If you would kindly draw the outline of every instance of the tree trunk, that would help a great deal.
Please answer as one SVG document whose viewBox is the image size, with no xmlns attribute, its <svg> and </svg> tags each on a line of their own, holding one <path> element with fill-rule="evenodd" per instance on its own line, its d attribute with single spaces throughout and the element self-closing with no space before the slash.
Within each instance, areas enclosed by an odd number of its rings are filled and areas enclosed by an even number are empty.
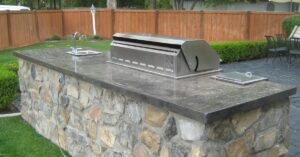
<svg viewBox="0 0 300 157">
<path fill-rule="evenodd" d="M 107 0 L 107 8 L 116 9 L 117 7 L 117 0 Z"/>
<path fill-rule="evenodd" d="M 156 9 L 157 4 L 155 3 L 157 3 L 156 0 L 150 0 L 150 9 Z"/>
<path fill-rule="evenodd" d="M 56 0 L 54 0 L 54 9 L 57 9 L 56 2 Z"/>
<path fill-rule="evenodd" d="M 62 9 L 62 2 L 61 1 L 63 0 L 59 0 L 59 9 Z"/>
<path fill-rule="evenodd" d="M 183 9 L 183 4 L 184 0 L 171 0 L 172 5 L 174 10 L 183 10 L 184 8 Z"/>
<path fill-rule="evenodd" d="M 200 2 L 200 0 L 195 0 L 192 5 L 190 9 L 191 10 L 193 10 L 198 2 Z"/>
</svg>

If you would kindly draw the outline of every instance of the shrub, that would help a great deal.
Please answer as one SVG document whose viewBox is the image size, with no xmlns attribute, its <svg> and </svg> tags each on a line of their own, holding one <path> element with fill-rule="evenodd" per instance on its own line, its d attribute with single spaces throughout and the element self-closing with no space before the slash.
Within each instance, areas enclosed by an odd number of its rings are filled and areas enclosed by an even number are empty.
<svg viewBox="0 0 300 157">
<path fill-rule="evenodd" d="M 157 4 L 156 9 L 172 9 L 172 4 L 171 6 L 170 0 L 159 0 L 155 3 Z M 150 0 L 146 0 L 145 3 L 145 8 L 150 8 Z"/>
<path fill-rule="evenodd" d="M 299 15 L 295 15 L 289 16 L 285 18 L 284 19 L 282 23 L 282 26 L 287 36 L 288 35 L 292 32 L 292 31 L 295 25 L 296 27 L 296 25 L 300 26 L 300 15 L 298 14 Z"/>
<path fill-rule="evenodd" d="M 3 66 L 1 67 L 0 68 L 0 109 L 5 109 L 14 101 L 18 91 L 18 78 L 15 72 L 8 70 Z"/>
<path fill-rule="evenodd" d="M 17 75 L 18 70 L 19 66 L 18 68 L 18 63 L 16 62 L 13 62 L 5 64 L 4 63 L 3 67 L 10 71 L 12 71 L 16 73 Z"/>
<path fill-rule="evenodd" d="M 53 41 L 62 40 L 62 37 L 60 35 L 56 34 L 55 34 L 51 37 L 46 39 L 46 41 Z"/>
<path fill-rule="evenodd" d="M 83 41 L 97 40 L 101 40 L 102 38 L 100 36 L 96 35 L 82 34 L 76 36 L 76 40 Z M 69 40 L 73 40 L 73 34 L 70 34 L 64 37 L 66 38 L 64 39 Z"/>
<path fill-rule="evenodd" d="M 217 52 L 224 63 L 237 61 L 254 59 L 263 57 L 266 55 L 265 50 L 265 42 L 263 41 L 227 41 L 223 42 L 211 42 L 210 44 Z"/>
<path fill-rule="evenodd" d="M 93 38 L 93 40 L 102 40 L 102 38 L 98 35 L 94 35 Z"/>
</svg>

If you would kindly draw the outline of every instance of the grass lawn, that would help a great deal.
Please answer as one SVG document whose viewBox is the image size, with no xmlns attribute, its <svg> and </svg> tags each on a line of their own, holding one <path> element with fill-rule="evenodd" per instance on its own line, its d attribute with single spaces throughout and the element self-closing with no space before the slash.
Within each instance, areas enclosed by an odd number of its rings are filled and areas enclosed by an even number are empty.
<svg viewBox="0 0 300 157">
<path fill-rule="evenodd" d="M 72 42 L 63 40 L 64 41 L 47 41 L 38 43 L 28 46 L 21 47 L 17 48 L 7 49 L 0 51 L 0 64 L 12 62 L 16 62 L 17 60 L 17 58 L 13 56 L 12 52 L 16 50 L 35 49 L 40 48 L 59 47 L 71 46 L 71 43 Z M 103 40 L 99 41 L 77 41 L 77 45 L 84 46 L 92 47 L 98 49 L 106 50 L 109 49 L 110 41 L 111 40 Z"/>
<path fill-rule="evenodd" d="M 13 117 L 11 118 L 0 118 L 0 157 L 58 157 L 62 156 L 58 147 L 50 141 L 46 139 L 40 135 L 29 125 L 20 117 Z M 16 48 L 11 49 L 7 49 L 0 51 L 0 65 L 6 63 L 17 62 L 17 58 L 13 56 L 12 52 L 16 50 L 33 49 L 41 48 L 58 47 L 70 46 L 72 42 L 68 41 L 52 41 L 50 42 L 44 42 L 33 44 L 33 45 Z M 103 40 L 101 41 L 78 41 L 77 43 L 78 45 L 92 47 L 101 50 L 106 50 L 109 48 L 110 40 Z"/>
<path fill-rule="evenodd" d="M 29 125 L 19 116 L 18 117 L 0 118 L 0 157 L 58 157 L 62 156 L 58 147 L 54 144 L 40 135 L 36 133 L 34 129 Z M 65 155 L 69 155 L 65 152 L 64 153 Z"/>
</svg>

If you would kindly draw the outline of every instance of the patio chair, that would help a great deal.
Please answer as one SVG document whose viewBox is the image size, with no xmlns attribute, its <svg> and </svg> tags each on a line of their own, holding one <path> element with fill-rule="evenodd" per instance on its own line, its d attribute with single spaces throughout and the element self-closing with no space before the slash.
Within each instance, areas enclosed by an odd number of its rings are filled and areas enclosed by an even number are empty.
<svg viewBox="0 0 300 157">
<path fill-rule="evenodd" d="M 265 36 L 265 37 L 267 41 L 266 47 L 267 55 L 268 60 L 271 56 L 273 58 L 273 62 L 278 56 L 280 60 L 281 62 L 281 57 L 283 56 L 287 56 L 288 52 L 288 48 L 286 40 L 281 39 L 278 35 L 278 40 L 277 40 L 272 36 L 269 35 Z"/>
<path fill-rule="evenodd" d="M 290 41 L 289 52 L 288 57 L 290 65 L 292 62 L 292 58 L 294 58 L 294 60 L 298 60 L 296 59 L 300 58 L 300 38 L 292 38 Z"/>
<path fill-rule="evenodd" d="M 284 49 L 288 50 L 288 41 L 284 34 L 275 34 L 277 46 Z"/>
</svg>

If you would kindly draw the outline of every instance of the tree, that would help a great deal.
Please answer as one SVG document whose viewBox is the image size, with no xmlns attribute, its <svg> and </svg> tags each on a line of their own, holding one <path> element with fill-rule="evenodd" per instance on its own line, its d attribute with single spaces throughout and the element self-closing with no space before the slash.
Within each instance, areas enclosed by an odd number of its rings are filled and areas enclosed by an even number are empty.
<svg viewBox="0 0 300 157">
<path fill-rule="evenodd" d="M 158 1 L 154 0 L 150 0 L 150 3 L 149 8 L 152 9 L 156 9 L 157 7 L 157 3 L 156 2 Z"/>
<path fill-rule="evenodd" d="M 172 5 L 174 10 L 182 10 L 185 8 L 183 6 L 184 0 L 171 0 Z"/>
<path fill-rule="evenodd" d="M 116 9 L 117 7 L 117 0 L 107 0 L 107 8 L 109 8 Z"/>
</svg>

